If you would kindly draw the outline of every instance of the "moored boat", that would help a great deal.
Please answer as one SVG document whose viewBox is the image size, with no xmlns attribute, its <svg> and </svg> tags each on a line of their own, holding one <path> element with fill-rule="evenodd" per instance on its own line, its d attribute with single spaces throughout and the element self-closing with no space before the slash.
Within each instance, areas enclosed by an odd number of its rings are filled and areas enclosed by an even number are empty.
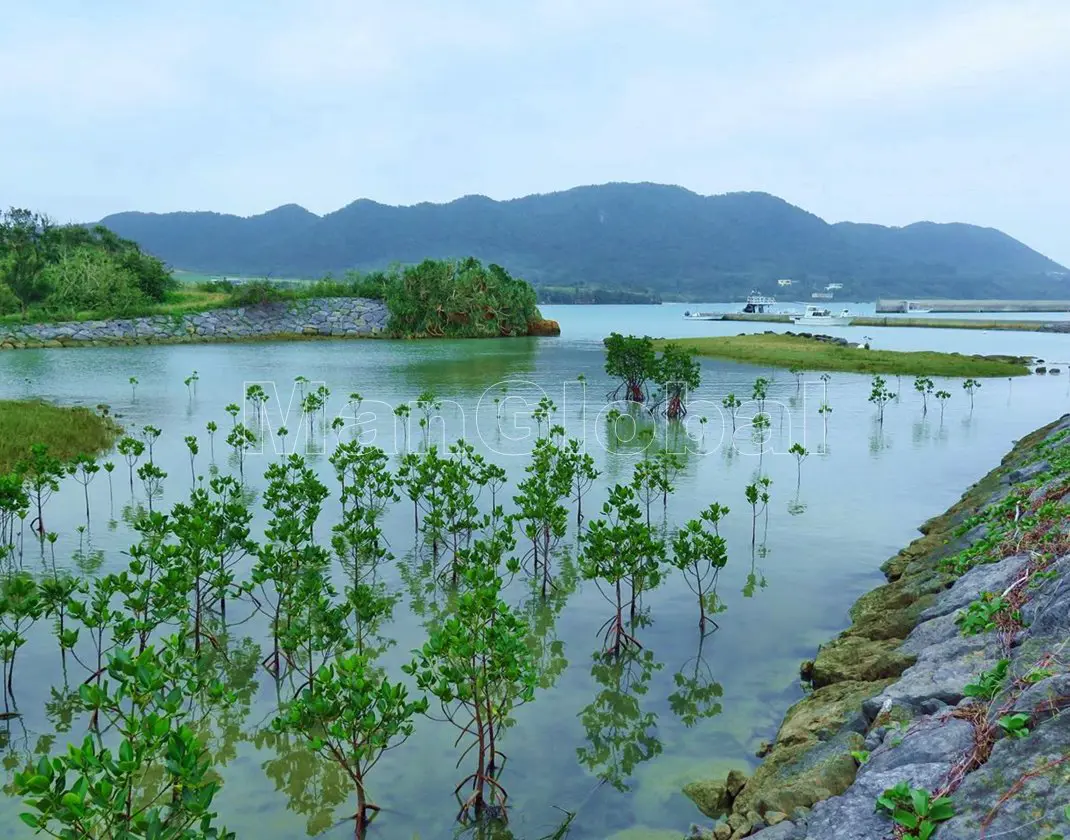
<svg viewBox="0 0 1070 840">
<path fill-rule="evenodd" d="M 808 305 L 804 314 L 793 318 L 793 323 L 800 326 L 849 326 L 853 320 L 847 309 L 843 309 L 838 315 L 834 315 L 829 309 L 812 305 Z"/>
</svg>

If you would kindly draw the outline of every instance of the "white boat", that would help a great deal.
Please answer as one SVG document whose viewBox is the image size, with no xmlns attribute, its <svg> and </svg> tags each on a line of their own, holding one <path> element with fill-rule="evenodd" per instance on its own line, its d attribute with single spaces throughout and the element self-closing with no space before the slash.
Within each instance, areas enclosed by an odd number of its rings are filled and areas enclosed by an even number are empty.
<svg viewBox="0 0 1070 840">
<path fill-rule="evenodd" d="M 793 323 L 800 326 L 849 326 L 853 320 L 847 309 L 843 309 L 839 315 L 835 315 L 828 309 L 812 305 L 808 305 L 804 314 L 793 318 Z"/>
<path fill-rule="evenodd" d="M 723 320 L 725 314 L 716 312 L 695 312 L 685 311 L 684 316 L 685 320 L 700 321 L 718 321 Z"/>
<path fill-rule="evenodd" d="M 912 301 L 907 301 L 904 310 L 906 314 L 924 314 L 932 312 L 932 310 L 924 307 Z"/>
<path fill-rule="evenodd" d="M 756 291 L 752 291 L 746 300 L 746 304 L 743 310 L 744 314 L 762 314 L 766 313 L 767 308 L 776 304 L 775 297 L 764 295 Z"/>
</svg>

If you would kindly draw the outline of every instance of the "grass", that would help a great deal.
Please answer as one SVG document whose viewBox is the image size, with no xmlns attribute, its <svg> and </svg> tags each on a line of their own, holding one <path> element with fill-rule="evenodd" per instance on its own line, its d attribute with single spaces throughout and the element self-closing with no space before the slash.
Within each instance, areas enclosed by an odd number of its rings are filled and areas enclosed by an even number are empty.
<svg viewBox="0 0 1070 840">
<path fill-rule="evenodd" d="M 157 315 L 178 315 L 196 313 L 229 306 L 229 296 L 224 292 L 212 292 L 201 290 L 192 286 L 181 286 L 167 293 L 164 301 L 143 306 L 123 313 L 83 311 L 79 312 L 65 311 L 61 312 L 30 309 L 25 318 L 19 312 L 0 317 L 0 325 L 17 325 L 27 323 L 47 323 L 67 321 L 79 321 L 106 320 L 116 318 L 130 318 Z"/>
<path fill-rule="evenodd" d="M 73 458 L 80 454 L 94 455 L 110 448 L 122 430 L 113 419 L 99 414 L 85 407 L 62 407 L 38 400 L 0 400 L 0 474 L 11 471 L 19 461 L 27 457 L 31 444 L 42 443 L 48 445 L 50 454 L 65 460 Z"/>
<path fill-rule="evenodd" d="M 662 339 L 654 343 L 659 347 L 672 341 L 698 355 L 729 359 L 742 362 L 777 367 L 879 374 L 957 377 L 1009 377 L 1030 373 L 1025 359 L 1007 356 L 976 356 L 930 351 L 911 352 L 865 349 L 839 346 L 791 335 L 762 333 L 746 335 L 687 339 Z"/>
</svg>

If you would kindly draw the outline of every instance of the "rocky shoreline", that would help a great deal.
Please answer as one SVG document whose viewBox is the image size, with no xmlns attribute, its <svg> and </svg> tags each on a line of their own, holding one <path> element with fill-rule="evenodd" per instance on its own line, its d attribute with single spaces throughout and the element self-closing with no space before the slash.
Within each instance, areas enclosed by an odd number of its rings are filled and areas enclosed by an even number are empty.
<svg viewBox="0 0 1070 840">
<path fill-rule="evenodd" d="M 97 346 L 214 342 L 325 337 L 346 338 L 364 338 L 384 334 L 390 314 L 382 301 L 362 298 L 330 297 L 306 299 L 177 315 L 158 315 L 134 318 L 30 324 L 0 325 L 0 349 L 24 349 L 42 347 Z"/>
<path fill-rule="evenodd" d="M 851 609 L 852 626 L 802 665 L 801 675 L 814 689 L 791 708 L 753 776 L 734 770 L 727 778 L 694 783 L 684 790 L 706 816 L 721 821 L 713 827 L 695 827 L 692 837 L 728 840 L 750 836 L 764 840 L 866 840 L 931 836 L 937 840 L 976 840 L 980 837 L 1047 840 L 1070 836 L 1070 414 L 1019 441 L 1000 466 L 974 485 L 952 509 L 922 526 L 922 536 L 882 566 L 889 582 L 861 597 Z M 933 811 L 932 802 L 942 797 L 949 801 Z"/>
</svg>

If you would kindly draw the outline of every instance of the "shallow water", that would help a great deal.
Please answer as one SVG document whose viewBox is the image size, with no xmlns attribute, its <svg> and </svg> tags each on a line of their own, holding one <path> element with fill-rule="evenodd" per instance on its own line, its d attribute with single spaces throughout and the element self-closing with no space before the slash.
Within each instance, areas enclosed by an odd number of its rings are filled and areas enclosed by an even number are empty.
<svg viewBox="0 0 1070 840">
<path fill-rule="evenodd" d="M 883 431 L 874 422 L 867 377 L 835 373 L 827 388 L 832 412 L 826 435 L 818 411 L 823 387 L 815 375 L 799 385 L 790 374 L 705 359 L 688 426 L 698 435 L 700 415 L 709 418 L 667 505 L 669 523 L 681 523 L 715 500 L 733 509 L 721 529 L 731 553 L 718 588 L 728 607 L 700 650 L 696 608 L 683 581 L 671 580 L 645 598 L 652 622 L 638 632 L 649 658 L 624 674 L 593 669 L 607 605 L 595 588 L 582 583 L 546 611 L 521 578 L 511 584 L 507 596 L 537 620 L 547 686 L 519 711 L 503 745 L 509 757 L 502 779 L 511 796 L 510 830 L 519 838 L 538 838 L 555 828 L 561 808 L 578 812 L 570 838 L 599 840 L 636 827 L 678 836 L 701 816 L 679 791 L 685 782 L 755 763 L 754 749 L 773 735 L 785 708 L 800 696 L 797 663 L 847 623 L 846 611 L 857 596 L 881 581 L 879 565 L 915 536 L 918 523 L 944 510 L 1005 454 L 1015 439 L 1062 414 L 1070 403 L 1066 375 L 985 381 L 972 412 L 959 382 L 945 384 L 953 394 L 942 420 L 935 403 L 923 417 L 920 398 L 904 378 L 901 400 L 888 406 Z M 445 402 L 436 438 L 466 437 L 508 471 L 513 486 L 526 464 L 530 410 L 542 392 L 552 397 L 570 434 L 583 437 L 604 475 L 583 503 L 589 516 L 600 505 L 610 484 L 629 479 L 637 447 L 606 443 L 601 338 L 611 330 L 669 336 L 738 333 L 749 325 L 682 322 L 680 307 L 546 307 L 543 313 L 562 322 L 561 338 L 455 342 L 330 342 L 23 351 L 0 354 L 0 396 L 38 395 L 65 402 L 109 405 L 129 427 L 151 423 L 163 429 L 154 460 L 169 474 L 161 507 L 189 491 L 190 469 L 183 435 L 200 436 L 199 473 L 209 466 L 208 420 L 229 427 L 223 405 L 243 402 L 245 382 L 274 381 L 285 404 L 296 375 L 328 383 L 335 413 L 356 390 L 379 417 L 376 444 L 404 446 L 389 409 L 431 387 Z M 337 773 L 317 762 L 296 737 L 283 742 L 268 733 L 276 687 L 252 654 L 232 658 L 256 684 L 248 713 L 214 741 L 227 754 L 217 806 L 223 822 L 242 837 L 352 836 L 350 792 Z M 450 727 L 422 719 L 414 736 L 375 768 L 369 787 L 384 812 L 370 836 L 388 838 L 446 838 L 455 832 L 453 786 L 460 780 Z M 121 515 L 132 499 L 121 457 L 113 477 L 114 506 L 103 473 L 91 484 L 91 527 L 81 537 L 75 529 L 85 518 L 81 487 L 69 481 L 46 507 L 46 525 L 59 533 L 57 562 L 91 573 L 121 569 L 134 536 Z M 774 480 L 767 523 L 758 523 L 760 550 L 752 556 L 750 514 L 743 492 L 759 465 L 759 457 L 721 445 L 720 398 L 731 391 L 745 398 L 756 376 L 771 376 L 772 451 L 761 457 L 761 469 Z M 4 765 L 10 773 L 56 728 L 45 711 L 51 685 L 61 683 L 58 651 L 48 629 L 40 624 L 20 656 L 16 695 L 22 718 L 11 722 Z M 396 641 L 383 660 L 393 671 L 424 638 L 419 569 L 412 562 L 411 510 L 399 502 L 384 526 L 398 561 L 382 574 L 403 595 L 387 633 Z M 1069 357 L 1065 335 L 889 329 L 879 331 L 878 347 L 1037 354 L 1050 360 Z M 15 819 L 19 803 L 0 798 L 0 837 L 28 836 Z M 704 715 L 689 726 L 680 686 L 705 689 Z M 245 474 L 256 489 L 270 455 L 250 456 Z M 798 439 L 814 452 L 801 467 L 785 452 Z M 245 634 L 262 641 L 262 628 L 253 620 L 234 632 L 232 652 Z M 637 720 L 646 724 L 638 756 L 627 751 Z M 221 432 L 214 449 L 219 469 L 232 469 Z M 325 455 L 312 456 L 327 485 L 336 487 Z M 494 396 L 503 400 L 503 429 L 494 428 Z M 181 381 L 195 369 L 200 377 L 193 397 Z M 336 520 L 337 501 L 320 520 L 325 531 Z M 614 702 L 630 686 L 638 705 Z M 81 722 L 57 739 L 81 740 Z M 295 406 L 287 426 L 301 429 Z M 421 439 L 414 418 L 410 444 Z M 129 376 L 140 380 L 132 399 Z M 586 400 L 576 376 L 586 376 Z M 28 543 L 33 569 L 37 543 Z"/>
</svg>

